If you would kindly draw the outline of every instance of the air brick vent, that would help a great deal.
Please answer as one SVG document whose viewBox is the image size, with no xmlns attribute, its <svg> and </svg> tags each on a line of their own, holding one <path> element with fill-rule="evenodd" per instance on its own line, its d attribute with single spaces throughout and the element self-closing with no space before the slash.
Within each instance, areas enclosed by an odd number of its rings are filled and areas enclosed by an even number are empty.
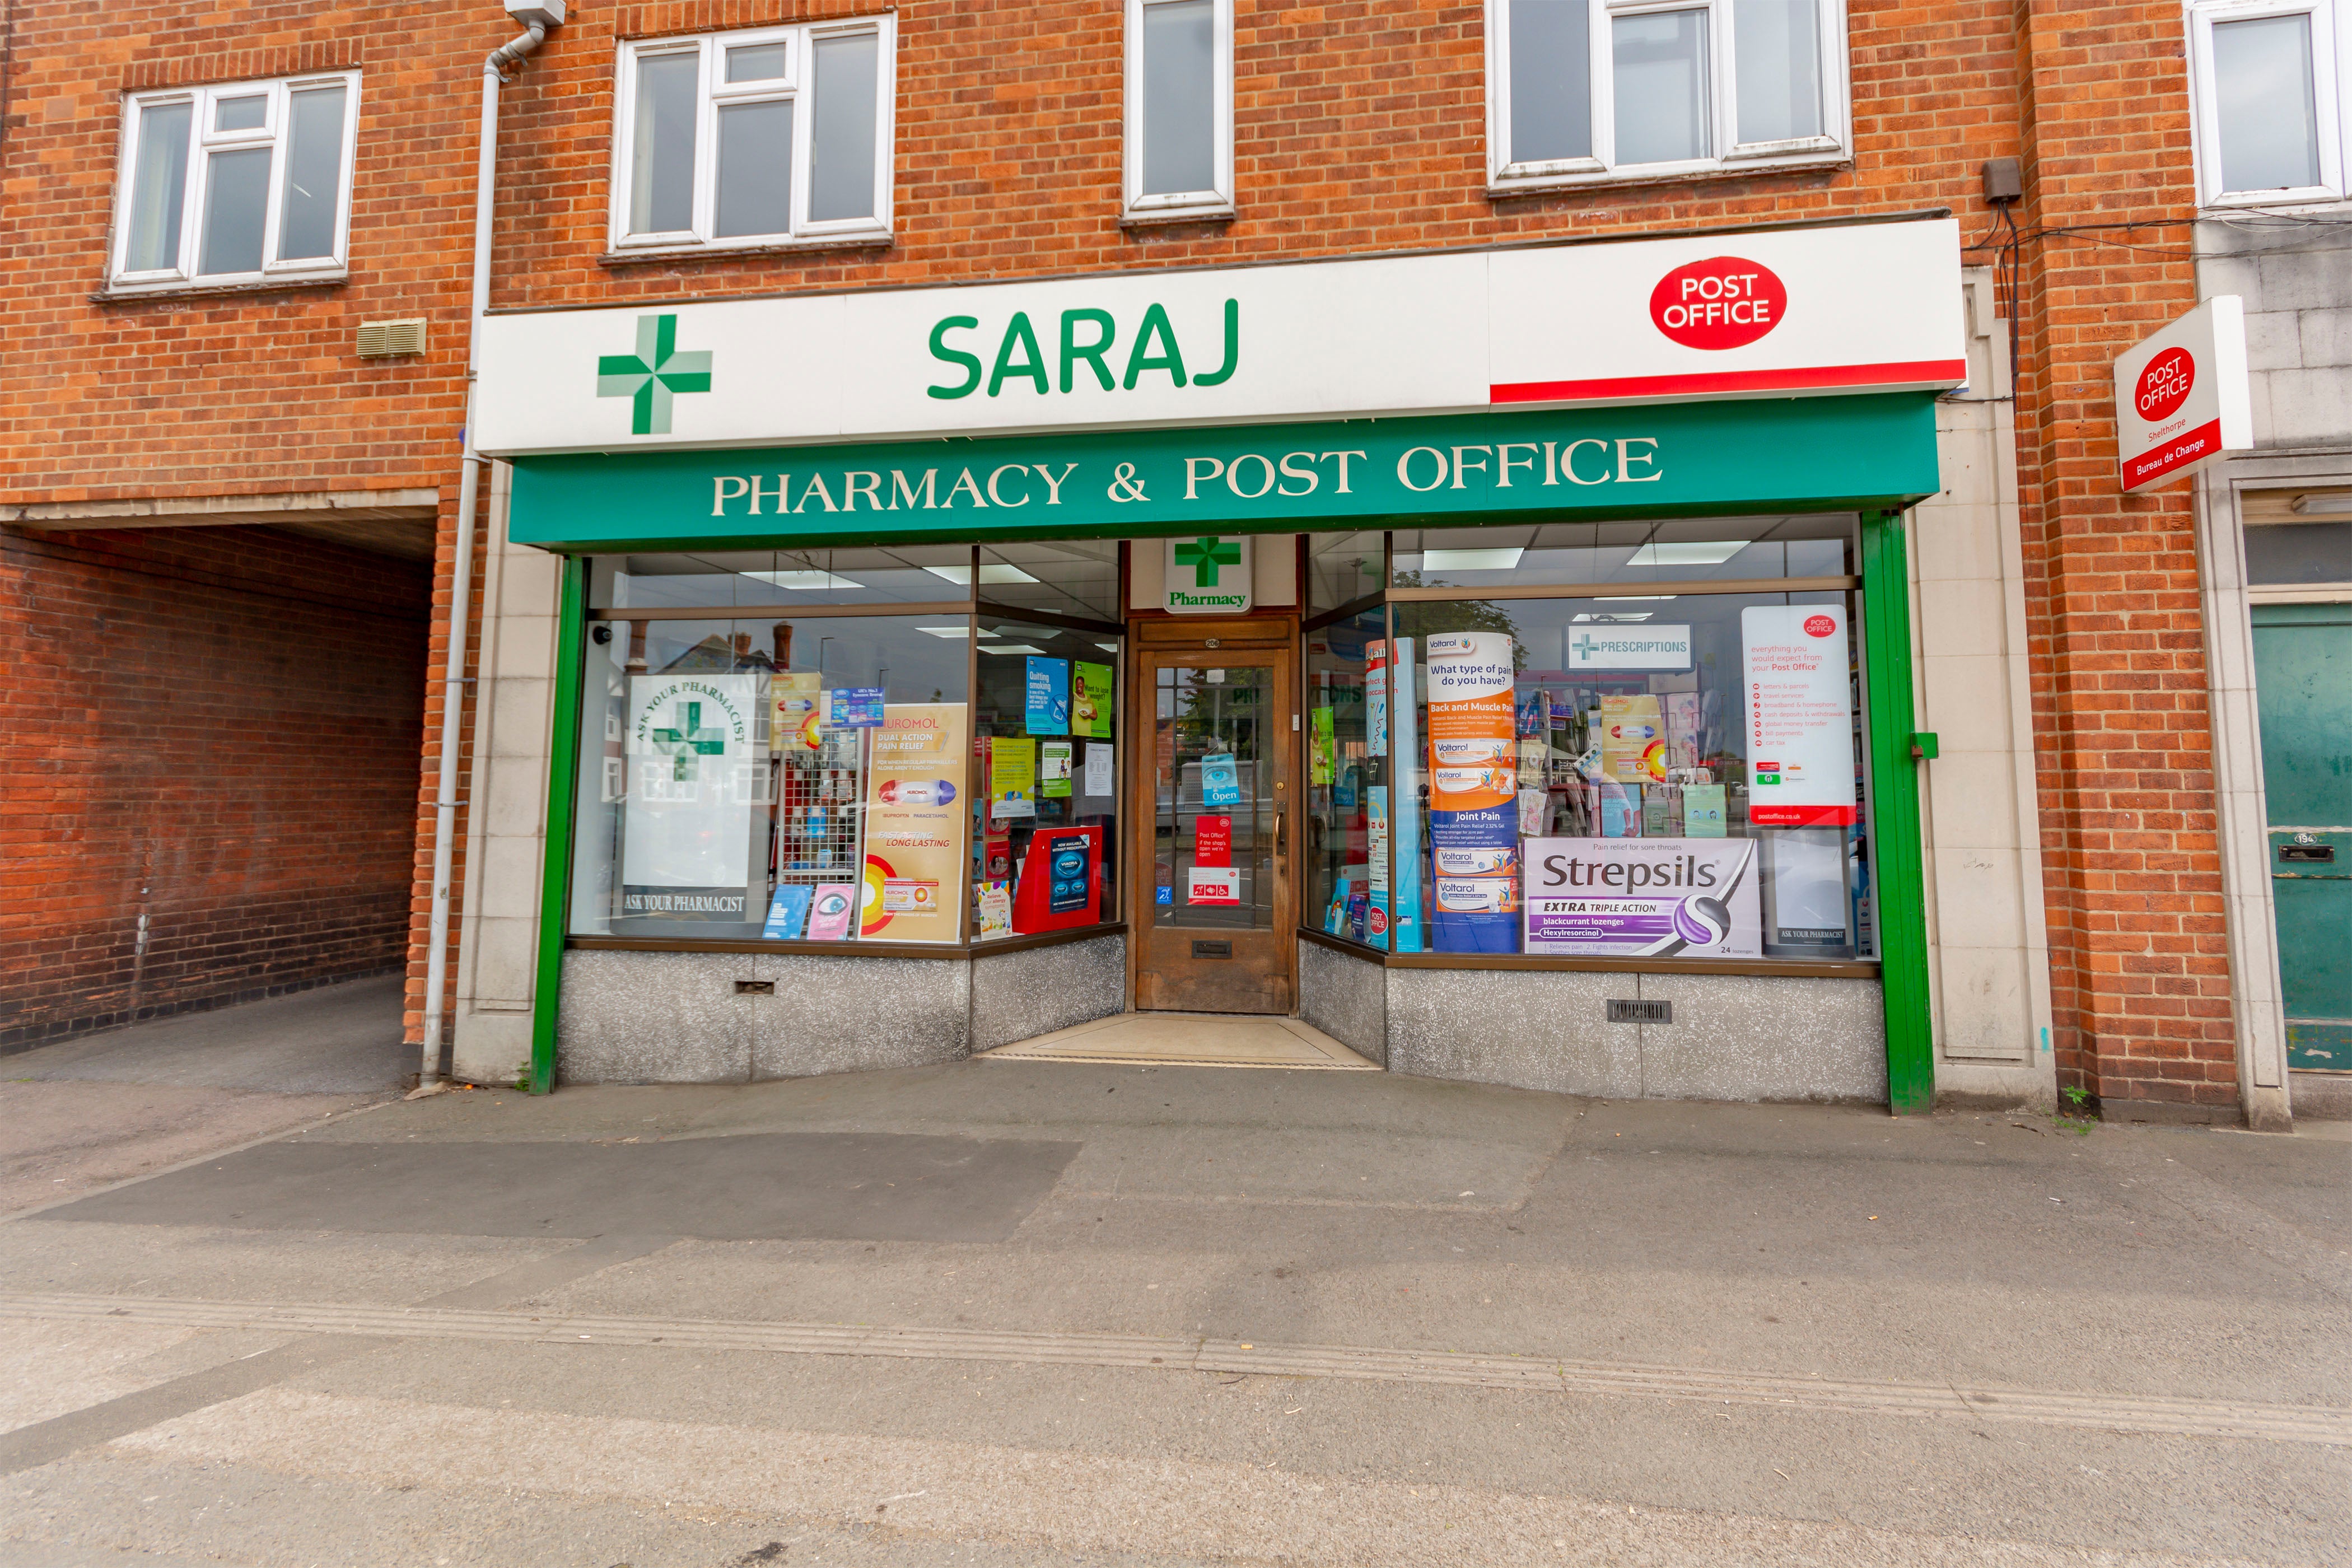
<svg viewBox="0 0 2352 1568">
<path fill-rule="evenodd" d="M 422 354 L 425 350 L 426 321 L 420 318 L 365 322 L 357 331 L 356 353 L 362 358 L 390 357 Z"/>
</svg>

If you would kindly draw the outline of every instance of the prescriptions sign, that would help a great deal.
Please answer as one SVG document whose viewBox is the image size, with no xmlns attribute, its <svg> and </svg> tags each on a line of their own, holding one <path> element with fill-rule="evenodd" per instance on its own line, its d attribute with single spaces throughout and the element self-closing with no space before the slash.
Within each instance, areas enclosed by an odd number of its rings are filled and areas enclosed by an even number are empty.
<svg viewBox="0 0 2352 1568">
<path fill-rule="evenodd" d="M 2248 449 L 2252 443 L 2242 303 L 2238 296 L 2217 296 L 2147 339 L 2115 362 L 2115 382 L 2121 488 L 2128 493 L 2189 474 L 2231 451 Z"/>
</svg>

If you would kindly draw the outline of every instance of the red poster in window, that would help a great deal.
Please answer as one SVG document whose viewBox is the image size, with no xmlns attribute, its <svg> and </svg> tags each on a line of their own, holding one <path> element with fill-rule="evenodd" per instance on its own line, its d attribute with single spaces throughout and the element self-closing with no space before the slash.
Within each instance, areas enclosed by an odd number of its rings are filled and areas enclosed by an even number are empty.
<svg viewBox="0 0 2352 1568">
<path fill-rule="evenodd" d="M 1226 868 L 1232 865 L 1232 819 L 1230 816 L 1203 816 L 1195 818 L 1196 837 L 1194 865 L 1206 868 Z"/>
</svg>

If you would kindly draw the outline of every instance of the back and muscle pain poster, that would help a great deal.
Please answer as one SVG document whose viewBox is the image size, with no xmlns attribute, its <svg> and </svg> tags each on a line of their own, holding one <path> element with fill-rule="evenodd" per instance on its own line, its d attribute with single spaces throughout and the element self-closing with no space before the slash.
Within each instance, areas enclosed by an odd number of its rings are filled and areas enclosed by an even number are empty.
<svg viewBox="0 0 2352 1568">
<path fill-rule="evenodd" d="M 754 812 L 766 774 L 764 747 L 755 755 L 760 674 L 687 674 L 630 677 L 625 744 L 630 774 L 624 821 L 622 913 L 630 916 L 740 922 L 751 917 Z"/>
<path fill-rule="evenodd" d="M 1432 927 L 1436 949 L 1443 952 L 1509 952 L 1518 946 L 1520 898 L 1513 639 L 1501 632 L 1433 634 L 1424 642 L 1428 678 L 1427 723 L 1430 772 L 1430 850 L 1435 891 Z"/>
</svg>

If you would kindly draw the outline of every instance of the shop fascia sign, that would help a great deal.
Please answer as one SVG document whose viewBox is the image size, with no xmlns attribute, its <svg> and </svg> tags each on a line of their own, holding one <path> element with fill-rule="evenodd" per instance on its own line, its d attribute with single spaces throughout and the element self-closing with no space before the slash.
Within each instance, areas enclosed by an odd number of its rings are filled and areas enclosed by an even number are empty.
<svg viewBox="0 0 2352 1568">
<path fill-rule="evenodd" d="M 2250 390 L 2242 298 L 2219 295 L 2146 339 L 2115 362 L 2120 486 L 2126 494 L 2183 477 L 2252 445 Z"/>
<path fill-rule="evenodd" d="M 1030 432 L 1436 415 L 1527 405 L 1580 405 L 1948 388 L 1965 379 L 1958 225 L 1932 219 L 1186 271 L 1141 271 L 996 284 L 495 315 L 484 321 L 475 439 L 491 455 L 694 447 L 803 445 Z"/>
<path fill-rule="evenodd" d="M 528 456 L 515 459 L 509 534 L 517 542 L 589 549 L 791 539 L 857 543 L 1021 536 L 1165 538 L 1183 546 L 1251 531 L 1321 528 L 1371 518 L 1466 519 L 1517 511 L 1559 517 L 1904 503 L 1938 489 L 1932 400 L 1913 395 L 1576 409 L 1507 410 L 1464 416 L 857 444 L 829 447 Z M 1198 578 L 1198 563 L 1171 563 L 1171 584 Z"/>
</svg>

